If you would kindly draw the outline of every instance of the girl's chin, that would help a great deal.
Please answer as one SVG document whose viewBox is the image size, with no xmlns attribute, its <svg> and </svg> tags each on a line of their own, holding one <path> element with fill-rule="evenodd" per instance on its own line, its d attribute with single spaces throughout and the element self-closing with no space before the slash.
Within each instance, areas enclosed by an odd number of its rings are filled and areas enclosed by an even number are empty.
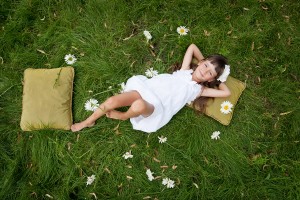
<svg viewBox="0 0 300 200">
<path fill-rule="evenodd" d="M 198 81 L 196 82 L 201 82 L 203 79 L 201 75 L 199 73 L 198 75 L 197 73 L 196 78 Z"/>
<path fill-rule="evenodd" d="M 199 83 L 203 81 L 201 81 L 202 79 L 197 76 L 195 76 L 194 75 L 193 80 Z"/>
</svg>

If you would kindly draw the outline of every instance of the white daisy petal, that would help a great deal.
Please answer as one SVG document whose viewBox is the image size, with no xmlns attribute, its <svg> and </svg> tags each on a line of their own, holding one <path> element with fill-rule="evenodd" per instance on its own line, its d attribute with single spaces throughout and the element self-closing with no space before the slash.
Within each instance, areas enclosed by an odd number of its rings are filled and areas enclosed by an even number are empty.
<svg viewBox="0 0 300 200">
<path fill-rule="evenodd" d="M 162 182 L 163 185 L 167 185 L 169 179 L 168 178 L 164 178 Z"/>
<path fill-rule="evenodd" d="M 119 93 L 124 93 L 125 89 L 125 83 L 123 82 L 120 84 L 119 84 L 121 88 L 120 87 Z"/>
<path fill-rule="evenodd" d="M 90 99 L 86 101 L 85 106 L 85 110 L 88 111 L 92 111 L 94 112 L 99 106 L 98 101 L 95 99 Z"/>
<path fill-rule="evenodd" d="M 167 188 L 174 188 L 175 186 L 174 182 L 175 183 L 173 180 L 169 179 L 169 181 L 167 185 Z"/>
<path fill-rule="evenodd" d="M 230 114 L 228 113 L 232 112 L 233 104 L 229 101 L 224 101 L 225 102 L 222 102 L 220 111 L 222 112 L 220 113 L 226 114 Z"/>
<path fill-rule="evenodd" d="M 147 69 L 145 73 L 147 77 L 153 77 L 158 75 L 158 71 L 157 70 L 153 70 L 153 68 L 148 68 L 150 69 Z"/>
<path fill-rule="evenodd" d="M 124 153 L 122 157 L 124 157 L 124 159 L 133 158 L 133 154 L 132 156 L 131 151 L 128 151 L 130 152 L 126 152 L 125 155 Z"/>
<path fill-rule="evenodd" d="M 222 74 L 217 80 L 222 82 L 226 82 L 227 79 L 230 73 L 230 65 L 225 65 L 225 68 Z"/>
<path fill-rule="evenodd" d="M 75 63 L 77 59 L 75 56 L 71 54 L 66 54 L 68 55 L 65 55 L 64 59 L 67 64 L 71 65 Z"/>
<path fill-rule="evenodd" d="M 183 35 L 187 35 L 187 34 L 189 31 L 189 29 L 184 26 L 179 26 L 177 29 L 177 33 L 182 36 Z"/>
<path fill-rule="evenodd" d="M 143 32 L 145 37 L 146 37 L 147 41 L 151 40 L 152 38 L 152 36 L 149 31 L 146 30 Z"/>
<path fill-rule="evenodd" d="M 95 179 L 95 175 L 91 175 L 93 176 L 87 177 L 87 182 L 86 183 L 87 185 L 91 185 L 93 183 Z"/>
<path fill-rule="evenodd" d="M 159 141 L 159 143 L 165 143 L 167 141 L 167 137 L 161 136 L 162 137 L 158 137 Z"/>
<path fill-rule="evenodd" d="M 215 139 L 216 140 L 220 138 L 219 134 L 220 136 L 220 131 L 216 131 L 212 133 L 211 138 L 211 139 Z"/>
<path fill-rule="evenodd" d="M 147 169 L 146 173 L 150 182 L 151 181 L 155 178 L 154 177 L 152 174 L 154 173 L 150 171 L 152 170 L 148 169 Z"/>
<path fill-rule="evenodd" d="M 173 180 L 172 180 L 168 178 L 164 178 L 162 182 L 163 185 L 166 185 L 167 188 L 174 188 L 175 186 L 174 182 L 175 183 Z"/>
</svg>

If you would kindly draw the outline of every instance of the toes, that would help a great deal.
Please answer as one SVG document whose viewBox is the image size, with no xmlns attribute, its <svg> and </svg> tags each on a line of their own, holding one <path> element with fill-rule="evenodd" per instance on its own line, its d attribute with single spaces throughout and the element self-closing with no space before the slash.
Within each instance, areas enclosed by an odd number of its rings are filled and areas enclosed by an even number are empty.
<svg viewBox="0 0 300 200">
<path fill-rule="evenodd" d="M 107 112 L 106 115 L 106 117 L 110 117 L 110 112 Z"/>
<path fill-rule="evenodd" d="M 75 125 L 72 125 L 71 127 L 71 131 L 74 132 L 76 132 L 76 128 Z"/>
<path fill-rule="evenodd" d="M 73 124 L 71 127 L 71 131 L 74 132 L 76 132 L 80 130 L 78 126 L 78 124 Z"/>
</svg>

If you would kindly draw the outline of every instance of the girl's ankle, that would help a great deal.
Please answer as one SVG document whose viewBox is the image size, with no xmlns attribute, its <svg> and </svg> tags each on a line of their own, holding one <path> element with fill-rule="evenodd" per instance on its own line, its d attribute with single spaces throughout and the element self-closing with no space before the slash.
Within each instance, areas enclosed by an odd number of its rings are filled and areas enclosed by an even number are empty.
<svg viewBox="0 0 300 200">
<path fill-rule="evenodd" d="M 90 127 L 94 125 L 95 123 L 96 122 L 91 122 L 85 121 L 84 123 L 86 127 Z"/>
</svg>

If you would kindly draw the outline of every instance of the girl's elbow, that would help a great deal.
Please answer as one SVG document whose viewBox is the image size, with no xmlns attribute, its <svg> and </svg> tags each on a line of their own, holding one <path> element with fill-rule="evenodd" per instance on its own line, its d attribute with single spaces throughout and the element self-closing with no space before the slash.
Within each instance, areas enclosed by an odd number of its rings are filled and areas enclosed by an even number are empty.
<svg viewBox="0 0 300 200">
<path fill-rule="evenodd" d="M 231 94 L 232 93 L 228 90 L 227 92 L 226 90 L 225 97 L 229 97 Z"/>
</svg>

